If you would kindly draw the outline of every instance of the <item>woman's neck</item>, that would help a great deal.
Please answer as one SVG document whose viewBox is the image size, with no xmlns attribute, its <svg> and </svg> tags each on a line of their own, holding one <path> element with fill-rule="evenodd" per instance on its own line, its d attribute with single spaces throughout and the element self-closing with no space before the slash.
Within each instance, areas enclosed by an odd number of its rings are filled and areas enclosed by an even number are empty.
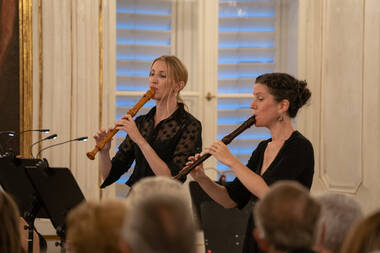
<svg viewBox="0 0 380 253">
<path fill-rule="evenodd" d="M 294 131 L 294 129 L 289 119 L 281 122 L 277 122 L 270 128 L 269 128 L 271 135 L 272 139 L 272 142 L 283 142 L 287 140 L 291 136 Z"/>
<path fill-rule="evenodd" d="M 157 101 L 156 102 L 156 112 L 155 116 L 156 124 L 157 124 L 161 121 L 169 117 L 175 112 L 178 107 L 178 104 L 176 98 L 173 98 L 169 99 Z"/>
</svg>

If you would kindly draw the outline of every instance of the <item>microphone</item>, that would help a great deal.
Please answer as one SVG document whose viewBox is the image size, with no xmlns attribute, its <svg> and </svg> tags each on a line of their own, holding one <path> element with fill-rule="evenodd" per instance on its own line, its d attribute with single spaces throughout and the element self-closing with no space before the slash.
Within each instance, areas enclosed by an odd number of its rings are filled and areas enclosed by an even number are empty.
<svg viewBox="0 0 380 253">
<path fill-rule="evenodd" d="M 44 133 L 49 133 L 50 131 L 50 129 L 27 129 L 29 130 L 24 130 L 19 133 L 20 134 L 22 134 L 26 132 L 30 132 L 34 131 Z"/>
<path fill-rule="evenodd" d="M 13 131 L 0 131 L 0 135 L 5 134 L 11 137 L 15 136 L 15 132 Z M 3 154 L 5 151 L 2 145 L 0 143 L 0 154 Z M 6 147 L 8 142 L 7 140 Z"/>
<path fill-rule="evenodd" d="M 13 131 L 0 131 L 0 135 L 3 134 L 7 134 L 9 136 L 13 137 L 15 134 L 15 132 Z"/>
<path fill-rule="evenodd" d="M 38 158 L 41 152 L 49 148 L 60 145 L 70 142 L 77 141 L 87 141 L 88 139 L 88 138 L 86 135 L 85 137 L 81 137 L 70 140 L 55 144 L 48 146 L 42 149 L 37 153 L 36 157 Z"/>
<path fill-rule="evenodd" d="M 27 129 L 29 130 L 24 130 L 18 133 L 16 131 L 16 133 L 12 131 L 8 131 L 8 132 L 12 132 L 14 134 L 12 135 L 8 135 L 14 137 L 18 135 L 20 135 L 26 132 L 34 132 L 49 133 L 50 131 L 50 129 Z M 10 145 L 11 143 L 13 146 L 12 140 L 13 142 L 17 139 L 16 138 L 12 138 L 10 139 L 6 142 L 5 146 L 8 150 L 8 148 Z M 10 150 L 13 148 L 9 148 Z"/>
<path fill-rule="evenodd" d="M 35 158 L 33 155 L 32 149 L 34 145 L 46 140 L 55 139 L 56 139 L 57 135 L 58 134 L 53 134 L 51 135 L 39 140 L 38 141 L 33 143 L 30 147 L 30 153 L 33 158 Z"/>
</svg>

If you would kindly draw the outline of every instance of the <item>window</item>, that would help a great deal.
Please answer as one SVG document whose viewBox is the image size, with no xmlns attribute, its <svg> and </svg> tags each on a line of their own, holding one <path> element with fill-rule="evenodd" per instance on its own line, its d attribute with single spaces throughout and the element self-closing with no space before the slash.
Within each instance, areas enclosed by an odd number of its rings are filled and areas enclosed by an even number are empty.
<svg viewBox="0 0 380 253">
<path fill-rule="evenodd" d="M 191 112 L 202 121 L 204 133 L 204 144 L 223 138 L 253 114 L 249 107 L 252 100 L 252 90 L 255 78 L 262 73 L 281 71 L 293 73 L 288 66 L 296 70 L 296 65 L 291 62 L 298 57 L 288 58 L 287 54 L 295 54 L 297 35 L 286 30 L 287 25 L 294 25 L 296 17 L 296 1 L 288 0 L 170 0 L 117 0 L 117 62 L 116 119 L 118 119 L 134 105 L 148 88 L 148 76 L 151 60 L 163 54 L 176 54 L 189 69 L 189 83 L 182 95 Z M 269 132 L 263 128 L 252 127 L 236 138 L 228 147 L 245 164 L 260 141 L 270 137 Z M 235 177 L 223 164 L 216 164 L 218 174 L 224 173 L 229 181 Z M 154 106 L 154 101 L 149 101 L 138 114 L 144 114 Z M 211 97 L 217 91 L 217 103 L 205 102 L 206 93 Z M 118 133 L 116 140 L 117 147 L 124 138 L 125 133 Z M 119 181 L 125 183 L 128 174 Z M 210 44 L 215 44 L 218 38 L 218 48 Z M 210 168 L 215 168 L 215 163 L 210 163 Z M 217 110 L 217 117 L 212 116 Z M 216 64 L 218 71 L 216 75 Z"/>
<path fill-rule="evenodd" d="M 218 118 L 217 122 L 218 139 L 222 139 L 226 135 L 231 132 L 240 124 L 252 115 L 252 111 L 249 107 L 252 100 L 252 90 L 255 79 L 260 74 L 274 71 L 275 67 L 275 14 L 276 0 L 261 1 L 249 0 L 233 1 L 219 0 L 219 20 L 218 63 Z M 229 146 L 231 152 L 235 155 L 245 164 L 248 160 L 252 152 L 260 141 L 270 137 L 269 132 L 263 128 L 250 128 L 236 138 Z M 226 174 L 228 182 L 235 177 L 228 167 L 218 162 L 217 167 L 219 173 Z"/>
<path fill-rule="evenodd" d="M 151 62 L 160 55 L 171 53 L 172 17 L 172 1 L 148 0 L 117 0 L 117 18 L 116 22 L 117 30 L 117 68 L 116 73 L 117 77 L 116 84 L 116 119 L 120 119 L 130 108 L 134 106 L 137 102 L 148 89 L 148 78 Z M 154 105 L 154 101 L 150 100 L 137 114 L 146 114 Z M 116 149 L 125 137 L 125 133 L 120 131 L 116 135 Z M 127 180 L 131 173 L 131 168 L 128 173 L 121 178 L 118 182 L 123 183 Z"/>
</svg>

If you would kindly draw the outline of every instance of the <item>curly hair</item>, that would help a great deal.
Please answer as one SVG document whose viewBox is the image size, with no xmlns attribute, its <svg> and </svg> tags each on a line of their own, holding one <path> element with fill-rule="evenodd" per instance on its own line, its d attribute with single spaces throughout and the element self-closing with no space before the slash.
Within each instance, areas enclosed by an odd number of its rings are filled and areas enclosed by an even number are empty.
<svg viewBox="0 0 380 253">
<path fill-rule="evenodd" d="M 284 73 L 269 73 L 258 76 L 254 83 L 259 83 L 267 86 L 271 95 L 273 95 L 276 101 L 279 102 L 285 99 L 289 101 L 289 106 L 288 113 L 291 118 L 294 118 L 297 114 L 298 110 L 308 101 L 311 96 L 311 91 L 306 87 L 308 82 L 298 80 L 292 76 L 288 74 Z"/>
</svg>

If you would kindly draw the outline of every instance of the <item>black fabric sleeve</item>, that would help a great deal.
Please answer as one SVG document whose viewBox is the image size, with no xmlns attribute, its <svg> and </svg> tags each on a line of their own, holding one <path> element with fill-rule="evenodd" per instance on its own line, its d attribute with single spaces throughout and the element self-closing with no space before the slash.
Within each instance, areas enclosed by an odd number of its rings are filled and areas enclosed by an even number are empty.
<svg viewBox="0 0 380 253">
<path fill-rule="evenodd" d="M 177 175 L 181 169 L 185 166 L 189 156 L 193 156 L 197 153 L 201 153 L 202 149 L 202 128 L 201 124 L 198 120 L 194 119 L 191 122 L 187 123 L 183 130 L 175 148 L 171 161 L 167 163 L 172 175 L 173 176 Z M 187 177 L 183 177 L 180 181 L 185 181 Z"/>
<path fill-rule="evenodd" d="M 241 182 L 237 177 L 233 181 L 227 184 L 226 187 L 228 193 L 231 199 L 236 203 L 238 208 L 241 209 L 248 203 L 251 198 L 252 194 Z M 247 164 L 247 167 L 251 169 L 253 173 L 255 173 L 254 171 L 258 165 L 259 159 L 259 153 L 261 149 L 262 144 L 260 143 L 258 147 L 254 150 Z"/>
<path fill-rule="evenodd" d="M 119 149 L 115 156 L 112 158 L 111 163 L 112 164 L 111 169 L 109 174 L 102 184 L 101 187 L 102 189 L 118 180 L 130 167 L 132 164 L 135 158 L 134 153 L 134 148 L 132 140 L 127 135 L 126 137 L 122 143 L 120 144 Z"/>
</svg>

